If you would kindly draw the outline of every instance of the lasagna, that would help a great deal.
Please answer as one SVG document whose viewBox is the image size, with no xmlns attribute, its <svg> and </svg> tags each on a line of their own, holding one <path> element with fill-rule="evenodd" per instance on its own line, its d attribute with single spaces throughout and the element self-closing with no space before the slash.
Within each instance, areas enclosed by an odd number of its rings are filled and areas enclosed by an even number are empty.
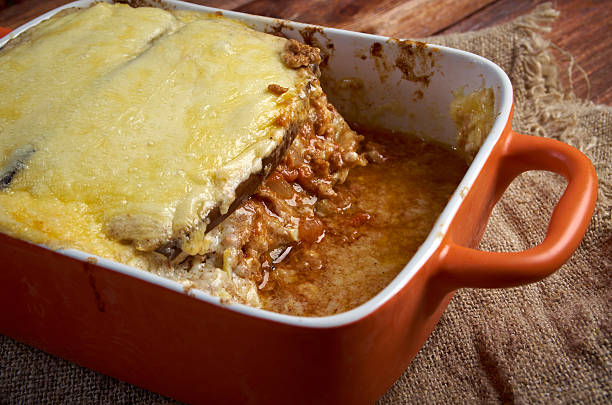
<svg viewBox="0 0 612 405">
<path fill-rule="evenodd" d="M 272 271 L 294 245 L 315 243 L 324 236 L 324 225 L 315 211 L 318 200 L 336 196 L 335 186 L 345 180 L 351 167 L 366 165 L 367 153 L 360 149 L 362 137 L 350 129 L 322 92 L 318 79 L 319 51 L 302 43 L 254 31 L 241 23 L 217 15 L 114 4 L 100 3 L 86 9 L 69 9 L 23 33 L 0 50 L 0 232 L 57 249 L 77 249 L 166 276 L 225 300 L 259 307 Z"/>
</svg>

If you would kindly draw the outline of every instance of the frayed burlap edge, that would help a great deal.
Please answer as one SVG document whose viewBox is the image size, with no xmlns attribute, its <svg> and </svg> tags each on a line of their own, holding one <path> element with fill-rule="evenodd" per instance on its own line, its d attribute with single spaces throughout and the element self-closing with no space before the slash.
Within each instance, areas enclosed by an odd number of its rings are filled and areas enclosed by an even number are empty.
<svg viewBox="0 0 612 405">
<path fill-rule="evenodd" d="M 589 120 L 592 115 L 610 115 L 612 110 L 609 106 L 597 105 L 589 101 L 577 99 L 571 88 L 564 90 L 559 75 L 558 64 L 552 53 L 552 48 L 560 49 L 539 35 L 539 31 L 550 32 L 550 25 L 560 13 L 553 9 L 550 3 L 545 3 L 534 10 L 532 14 L 520 18 L 516 22 L 523 37 L 519 43 L 532 57 L 522 59 L 523 64 L 519 68 L 525 72 L 525 88 L 519 89 L 526 93 L 516 111 L 515 123 L 528 134 L 554 138 L 576 147 L 588 156 L 595 167 L 599 177 L 599 185 L 598 202 L 595 214 L 603 220 L 611 221 L 610 213 L 612 204 L 612 167 L 610 160 L 596 154 L 596 150 L 612 149 L 611 137 L 609 133 L 602 138 L 588 132 L 582 123 Z M 572 56 L 564 52 L 570 59 L 567 75 L 571 86 L 572 82 L 574 62 Z"/>
</svg>

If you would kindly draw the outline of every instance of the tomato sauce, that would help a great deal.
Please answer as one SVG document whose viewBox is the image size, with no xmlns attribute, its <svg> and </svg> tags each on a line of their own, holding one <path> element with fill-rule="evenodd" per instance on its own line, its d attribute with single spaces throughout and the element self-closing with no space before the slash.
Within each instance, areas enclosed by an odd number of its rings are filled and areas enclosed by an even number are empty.
<svg viewBox="0 0 612 405">
<path fill-rule="evenodd" d="M 261 291 L 265 308 L 272 311 L 305 316 L 324 316 L 346 311 L 367 301 L 384 288 L 402 269 L 426 238 L 436 220 L 469 166 L 459 154 L 443 146 L 426 142 L 413 136 L 371 133 L 365 133 L 365 150 L 370 162 L 367 166 L 353 168 L 344 183 L 336 186 L 336 196 L 318 201 L 315 206 L 317 219 L 299 231 L 308 234 L 307 242 L 289 247 L 279 255 L 270 276 L 274 281 L 274 288 Z"/>
</svg>

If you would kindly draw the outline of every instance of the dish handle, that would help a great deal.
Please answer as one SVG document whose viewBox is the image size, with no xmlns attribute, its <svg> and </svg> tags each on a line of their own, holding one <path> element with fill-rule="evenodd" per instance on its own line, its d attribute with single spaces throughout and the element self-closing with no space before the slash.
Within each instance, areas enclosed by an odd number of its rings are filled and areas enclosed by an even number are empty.
<svg viewBox="0 0 612 405">
<path fill-rule="evenodd" d="M 466 287 L 489 288 L 510 287 L 537 281 L 551 274 L 565 263 L 577 248 L 586 231 L 594 209 L 597 196 L 597 176 L 593 166 L 586 156 L 576 149 L 564 143 L 551 139 L 519 134 L 508 128 L 507 138 L 493 163 L 491 174 L 483 170 L 469 192 L 463 204 L 464 212 L 459 211 L 442 242 L 440 249 L 440 275 L 454 288 Z M 546 170 L 563 175 L 567 181 L 567 187 L 553 211 L 545 238 L 538 246 L 519 252 L 490 252 L 478 250 L 467 246 L 477 246 L 493 208 L 513 179 L 528 170 Z M 484 189 L 488 190 L 488 200 L 483 201 Z M 466 236 L 465 232 L 473 232 L 477 237 Z M 473 201 L 464 207 L 470 197 Z"/>
</svg>

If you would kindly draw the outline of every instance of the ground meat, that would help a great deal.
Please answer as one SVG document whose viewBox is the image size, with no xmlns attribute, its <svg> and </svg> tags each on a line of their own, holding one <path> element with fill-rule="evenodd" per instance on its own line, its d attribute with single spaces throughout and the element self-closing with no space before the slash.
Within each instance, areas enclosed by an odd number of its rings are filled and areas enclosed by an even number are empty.
<svg viewBox="0 0 612 405">
<path fill-rule="evenodd" d="M 274 272 L 278 265 L 287 260 L 297 260 L 290 252 L 295 251 L 310 268 L 321 268 L 323 264 L 315 257 L 302 257 L 307 250 L 297 248 L 320 242 L 326 233 L 326 226 L 317 211 L 318 202 L 336 196 L 333 186 L 344 181 L 350 168 L 367 163 L 359 150 L 362 137 L 353 131 L 349 127 L 316 84 L 316 88 L 311 94 L 309 116 L 299 130 L 285 157 L 253 196 L 206 236 L 210 243 L 208 250 L 194 256 L 181 255 L 181 264 L 175 266 L 183 278 L 192 278 L 194 262 L 200 267 L 211 264 L 231 272 L 233 278 L 237 277 L 257 286 L 260 291 L 271 291 L 278 287 L 278 280 L 287 278 L 285 269 L 281 278 Z M 224 289 L 231 292 L 231 286 L 227 282 Z M 235 301 L 242 301 L 238 296 Z"/>
<path fill-rule="evenodd" d="M 249 267 L 248 275 L 256 282 L 262 280 L 266 271 L 271 272 L 275 267 L 275 259 L 271 258 L 271 253 L 297 245 L 318 242 L 325 235 L 325 226 L 315 212 L 315 204 L 319 199 L 335 196 L 334 186 L 345 179 L 350 168 L 359 165 L 365 165 L 365 159 L 357 153 L 362 137 L 350 129 L 325 96 L 322 94 L 311 102 L 312 108 L 310 118 L 300 129 L 297 137 L 283 160 L 242 209 L 248 209 L 256 214 L 250 226 L 250 236 L 242 248 L 244 265 Z M 240 221 L 240 209 L 235 214 L 229 217 L 226 222 Z M 266 282 L 267 289 L 274 288 L 273 280 Z"/>
<path fill-rule="evenodd" d="M 269 84 L 267 88 L 270 92 L 276 95 L 281 95 L 288 91 L 288 88 L 286 87 L 281 86 L 277 84 Z"/>
<path fill-rule="evenodd" d="M 281 59 L 288 67 L 296 69 L 301 67 L 305 67 L 310 65 L 314 65 L 318 66 L 321 62 L 320 51 L 318 48 L 308 46 L 293 39 L 289 39 L 286 44 L 281 54 Z"/>
</svg>

